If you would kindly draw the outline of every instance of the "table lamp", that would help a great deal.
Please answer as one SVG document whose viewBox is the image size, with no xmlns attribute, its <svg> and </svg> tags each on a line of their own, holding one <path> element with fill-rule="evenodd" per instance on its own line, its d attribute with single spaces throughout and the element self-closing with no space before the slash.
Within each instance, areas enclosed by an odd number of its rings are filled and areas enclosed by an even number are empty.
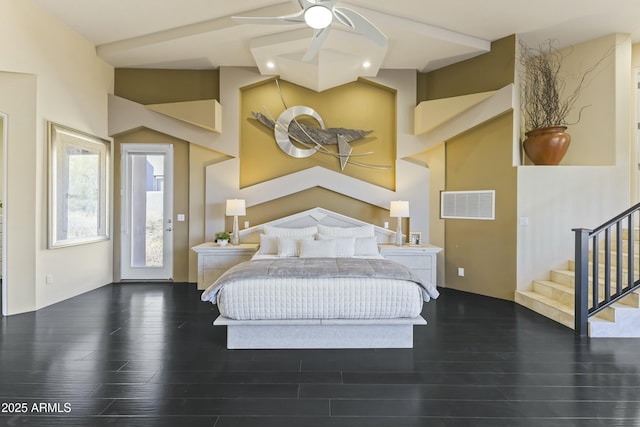
<svg viewBox="0 0 640 427">
<path fill-rule="evenodd" d="M 246 209 L 245 200 L 239 199 L 231 199 L 226 201 L 226 216 L 233 216 L 233 230 L 231 238 L 231 244 L 235 245 L 239 244 L 239 235 L 238 216 L 246 216 Z"/>
<path fill-rule="evenodd" d="M 390 217 L 397 217 L 397 223 L 396 238 L 395 242 L 397 246 L 402 246 L 403 244 L 402 222 L 402 218 L 410 216 L 409 205 L 409 201 L 390 201 Z"/>
</svg>

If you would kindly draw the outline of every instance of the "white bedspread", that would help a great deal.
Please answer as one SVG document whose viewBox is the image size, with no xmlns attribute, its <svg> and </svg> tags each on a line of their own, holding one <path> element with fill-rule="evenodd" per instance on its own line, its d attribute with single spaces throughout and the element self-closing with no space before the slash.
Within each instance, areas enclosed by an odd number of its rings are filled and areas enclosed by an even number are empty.
<svg viewBox="0 0 640 427">
<path fill-rule="evenodd" d="M 218 293 L 217 300 L 220 312 L 224 316 L 236 320 L 283 319 L 381 319 L 417 317 L 421 311 L 423 303 L 422 290 L 417 284 L 403 280 L 344 278 L 286 278 L 277 280 L 247 279 L 224 288 Z"/>
<path fill-rule="evenodd" d="M 221 315 L 238 320 L 325 319 L 376 319 L 413 318 L 420 314 L 424 302 L 439 295 L 434 285 L 423 283 L 405 266 L 383 259 L 326 259 L 293 259 L 248 261 L 237 265 L 224 274 L 201 295 L 202 300 L 218 304 Z"/>
</svg>

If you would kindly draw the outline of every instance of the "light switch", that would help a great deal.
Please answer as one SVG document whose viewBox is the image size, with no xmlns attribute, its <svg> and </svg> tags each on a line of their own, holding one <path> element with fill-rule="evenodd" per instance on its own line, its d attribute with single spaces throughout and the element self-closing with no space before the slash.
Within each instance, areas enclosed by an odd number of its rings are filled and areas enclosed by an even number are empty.
<svg viewBox="0 0 640 427">
<path fill-rule="evenodd" d="M 185 220 L 185 214 L 177 214 L 177 221 L 180 222 L 184 222 Z"/>
</svg>

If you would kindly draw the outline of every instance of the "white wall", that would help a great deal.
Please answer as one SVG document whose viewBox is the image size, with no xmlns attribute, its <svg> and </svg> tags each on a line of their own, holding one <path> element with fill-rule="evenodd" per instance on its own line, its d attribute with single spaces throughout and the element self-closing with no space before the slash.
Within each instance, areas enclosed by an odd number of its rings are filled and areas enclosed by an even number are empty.
<svg viewBox="0 0 640 427">
<path fill-rule="evenodd" d="M 613 47 L 615 51 L 592 82 L 581 100 L 587 104 L 592 104 L 591 112 L 597 112 L 596 116 L 587 116 L 571 130 L 573 140 L 569 149 L 574 151 L 572 159 L 583 159 L 589 166 L 522 166 L 518 168 L 518 216 L 528 218 L 529 226 L 518 226 L 518 290 L 530 288 L 532 280 L 548 278 L 551 269 L 566 266 L 567 261 L 574 258 L 574 245 L 573 228 L 594 228 L 628 208 L 630 204 L 629 130 L 630 114 L 631 45 L 628 37 L 624 35 L 613 35 L 608 37 L 583 44 L 576 48 L 574 55 L 580 52 L 581 57 L 570 64 L 590 64 L 602 55 L 603 46 Z M 591 166 L 599 163 L 608 166 Z"/>
<path fill-rule="evenodd" d="M 8 179 L 3 211 L 7 222 L 7 267 L 8 301 L 10 314 L 37 309 L 112 282 L 112 241 L 51 250 L 47 250 L 47 160 L 46 121 L 52 121 L 102 137 L 107 137 L 107 94 L 113 91 L 113 68 L 97 57 L 92 44 L 37 7 L 29 0 L 3 0 L 0 4 L 0 59 L 0 111 L 8 114 L 8 156 Z M 53 283 L 45 285 L 45 275 L 53 275 Z"/>
</svg>

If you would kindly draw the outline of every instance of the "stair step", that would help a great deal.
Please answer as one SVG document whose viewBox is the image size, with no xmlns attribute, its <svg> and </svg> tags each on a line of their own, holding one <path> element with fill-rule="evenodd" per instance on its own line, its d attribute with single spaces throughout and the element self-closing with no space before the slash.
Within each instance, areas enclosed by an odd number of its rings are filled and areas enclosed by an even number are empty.
<svg viewBox="0 0 640 427">
<path fill-rule="evenodd" d="M 516 291 L 515 299 L 517 303 L 526 307 L 569 328 L 574 329 L 574 312 L 573 307 L 565 304 L 557 300 L 532 291 Z M 608 307 L 589 319 L 589 323 L 596 322 L 608 322 L 614 324 L 624 318 L 630 316 L 638 316 L 640 309 L 621 303 L 614 303 L 612 306 Z"/>
<path fill-rule="evenodd" d="M 532 291 L 554 300 L 558 301 L 562 304 L 567 306 L 573 308 L 574 304 L 574 292 L 573 288 L 552 281 L 544 280 L 533 281 L 533 287 Z"/>
<path fill-rule="evenodd" d="M 617 302 L 606 308 L 598 313 L 591 318 L 603 319 L 615 323 L 618 318 L 625 315 L 625 311 L 632 310 L 638 310 L 638 308 L 627 305 L 621 302 Z"/>
<path fill-rule="evenodd" d="M 573 288 L 574 286 L 575 273 L 574 268 L 574 263 L 570 261 L 569 270 L 551 270 L 551 280 L 560 284 Z M 611 285 L 612 289 L 615 288 L 617 273 L 614 268 L 611 272 Z M 604 267 L 598 269 L 600 286 L 604 283 Z M 622 282 L 624 288 L 627 282 L 627 270 L 623 268 L 622 275 Z M 589 274 L 592 271 L 589 265 Z M 636 280 L 638 276 L 636 273 Z"/>
<path fill-rule="evenodd" d="M 526 307 L 565 326 L 574 329 L 574 308 L 563 304 L 558 301 L 532 291 L 516 291 L 515 298 L 517 303 Z"/>
<path fill-rule="evenodd" d="M 574 287 L 570 287 L 551 281 L 545 280 L 533 281 L 533 291 L 547 297 L 558 301 L 562 304 L 570 307 L 574 307 L 575 295 Z M 625 297 L 620 301 L 626 306 L 631 307 L 640 308 L 640 293 L 635 291 Z M 599 301 L 604 301 L 604 286 L 599 286 Z M 592 295 L 592 291 L 590 287 L 589 292 L 589 298 L 591 299 Z"/>
<path fill-rule="evenodd" d="M 617 265 L 618 259 L 618 255 L 616 251 L 611 251 L 610 262 L 612 266 Z M 604 249 L 598 250 L 598 262 L 603 265 L 605 260 L 605 253 Z M 622 265 L 626 267 L 628 264 L 629 257 L 627 252 L 623 251 L 621 258 L 622 258 Z M 639 252 L 636 251 L 634 254 L 635 256 L 634 269 L 638 272 L 638 256 Z M 592 263 L 593 261 L 593 253 L 590 252 L 589 257 L 589 262 Z"/>
<path fill-rule="evenodd" d="M 567 270 L 557 269 L 559 270 L 551 270 L 551 281 L 565 286 L 573 289 L 574 287 L 575 272 L 573 269 Z M 572 267 L 570 264 L 570 268 Z"/>
</svg>

